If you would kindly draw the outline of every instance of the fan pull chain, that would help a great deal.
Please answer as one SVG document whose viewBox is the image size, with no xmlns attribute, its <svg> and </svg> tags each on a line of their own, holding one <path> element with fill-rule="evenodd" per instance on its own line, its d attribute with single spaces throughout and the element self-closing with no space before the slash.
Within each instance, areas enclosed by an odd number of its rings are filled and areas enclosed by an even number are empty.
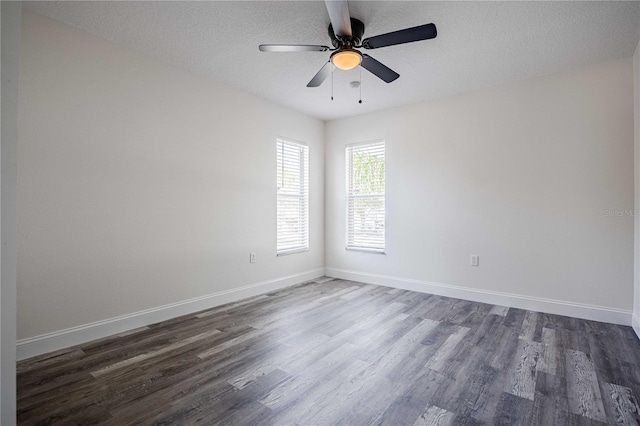
<svg viewBox="0 0 640 426">
<path fill-rule="evenodd" d="M 362 104 L 362 68 L 360 65 L 359 70 L 360 74 L 359 81 L 360 79 L 359 90 L 359 104 Z"/>
<path fill-rule="evenodd" d="M 334 95 L 334 76 L 333 78 L 334 73 L 334 69 L 332 67 L 331 76 L 331 98 L 332 102 L 334 98 L 333 93 Z"/>
</svg>

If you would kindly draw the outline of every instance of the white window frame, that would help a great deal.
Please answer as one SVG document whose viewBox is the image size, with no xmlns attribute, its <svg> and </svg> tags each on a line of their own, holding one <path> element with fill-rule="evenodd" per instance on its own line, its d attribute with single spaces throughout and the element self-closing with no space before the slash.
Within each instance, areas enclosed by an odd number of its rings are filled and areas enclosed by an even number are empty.
<svg viewBox="0 0 640 426">
<path fill-rule="evenodd" d="M 309 146 L 305 143 L 282 137 L 277 137 L 276 142 L 276 168 L 282 168 L 282 174 L 279 176 L 284 176 L 284 169 L 287 165 L 285 160 L 286 154 L 283 154 L 283 149 L 300 148 L 299 169 L 299 192 L 281 192 L 281 187 L 282 183 L 277 181 L 281 170 L 276 170 L 276 255 L 280 256 L 309 251 Z M 281 247 L 280 234 L 282 227 L 281 222 L 280 201 L 286 199 L 299 199 L 300 210 L 298 218 L 302 223 L 302 228 L 299 232 L 297 244 L 293 245 L 289 244 Z M 295 234 L 290 234 L 290 236 L 295 236 Z"/>
<path fill-rule="evenodd" d="M 384 139 L 365 142 L 350 144 L 345 147 L 345 192 L 346 230 L 345 234 L 346 240 L 346 250 L 353 251 L 357 251 L 380 254 L 385 254 L 386 246 L 386 199 L 385 192 L 374 194 L 354 194 L 352 183 L 353 148 L 365 148 L 370 147 L 375 148 L 381 144 L 386 166 L 386 143 Z M 352 200 L 356 198 L 382 198 L 383 208 L 383 212 L 382 241 L 377 244 L 371 244 L 359 243 L 356 235 L 351 233 L 355 231 L 352 226 L 354 220 L 355 211 L 350 207 L 353 205 Z M 385 172 L 384 181 L 386 181 L 386 167 Z"/>
</svg>

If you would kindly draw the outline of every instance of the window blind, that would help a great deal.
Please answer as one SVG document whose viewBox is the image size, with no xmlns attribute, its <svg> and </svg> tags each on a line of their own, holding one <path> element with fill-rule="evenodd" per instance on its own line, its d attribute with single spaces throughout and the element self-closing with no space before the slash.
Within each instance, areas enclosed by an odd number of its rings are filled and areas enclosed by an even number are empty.
<svg viewBox="0 0 640 426">
<path fill-rule="evenodd" d="M 351 145 L 346 147 L 347 223 L 347 248 L 383 252 L 385 248 L 385 145 L 383 141 Z"/>
<path fill-rule="evenodd" d="M 307 145 L 282 139 L 277 139 L 277 254 L 282 255 L 307 250 L 309 246 L 309 205 L 308 176 L 309 150 Z"/>
</svg>

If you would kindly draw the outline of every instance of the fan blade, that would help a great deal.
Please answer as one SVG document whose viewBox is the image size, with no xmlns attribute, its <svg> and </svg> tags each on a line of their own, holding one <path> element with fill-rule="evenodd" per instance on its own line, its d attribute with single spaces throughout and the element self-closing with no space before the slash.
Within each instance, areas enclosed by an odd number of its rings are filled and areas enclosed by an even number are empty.
<svg viewBox="0 0 640 426">
<path fill-rule="evenodd" d="M 333 68 L 332 62 L 328 61 L 311 80 L 307 85 L 307 87 L 319 87 L 326 79 L 330 75 Z"/>
<path fill-rule="evenodd" d="M 315 45 L 296 45 L 264 44 L 259 46 L 259 50 L 265 52 L 291 52 L 314 51 L 318 51 L 323 52 L 331 49 L 327 46 Z"/>
<path fill-rule="evenodd" d="M 335 35 L 342 37 L 352 37 L 351 21 L 347 0 L 325 0 L 325 4 L 328 12 L 332 27 Z"/>
<path fill-rule="evenodd" d="M 369 56 L 370 55 L 362 54 L 363 58 L 361 64 L 361 66 L 387 83 L 389 83 L 395 80 L 399 77 L 399 74 L 389 68 L 380 62 Z"/>
<path fill-rule="evenodd" d="M 437 35 L 437 30 L 435 25 L 431 23 L 384 34 L 365 39 L 362 41 L 362 46 L 367 49 L 374 49 L 389 46 L 413 42 L 435 38 Z"/>
</svg>

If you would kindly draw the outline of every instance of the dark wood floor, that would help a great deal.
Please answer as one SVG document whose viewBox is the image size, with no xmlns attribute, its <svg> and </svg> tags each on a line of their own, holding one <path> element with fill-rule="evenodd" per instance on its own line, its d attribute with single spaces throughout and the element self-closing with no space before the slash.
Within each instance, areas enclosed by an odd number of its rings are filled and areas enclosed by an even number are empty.
<svg viewBox="0 0 640 426">
<path fill-rule="evenodd" d="M 339 280 L 322 283 L 312 282 L 116 336 L 21 362 L 18 367 L 18 419 L 20 424 L 190 424 L 363 425 L 367 424 L 414 425 L 520 424 L 551 425 L 640 424 L 640 343 L 631 328 Z"/>
</svg>

